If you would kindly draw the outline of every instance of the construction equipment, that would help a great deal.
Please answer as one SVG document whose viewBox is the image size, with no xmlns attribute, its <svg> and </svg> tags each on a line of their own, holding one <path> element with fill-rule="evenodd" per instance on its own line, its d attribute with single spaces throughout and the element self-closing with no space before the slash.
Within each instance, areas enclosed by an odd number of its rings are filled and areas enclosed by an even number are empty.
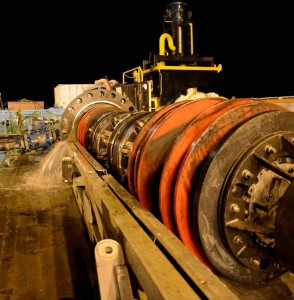
<svg viewBox="0 0 294 300">
<path fill-rule="evenodd" d="M 294 156 L 294 112 L 268 99 L 229 99 L 218 95 L 214 89 L 214 78 L 223 67 L 214 65 L 214 58 L 201 58 L 193 54 L 193 27 L 190 22 L 191 14 L 188 4 L 181 2 L 172 2 L 167 7 L 165 22 L 167 29 L 160 38 L 159 54 L 154 56 L 154 60 L 124 73 L 122 85 L 114 88 L 109 85 L 91 89 L 75 98 L 65 109 L 61 121 L 60 131 L 61 139 L 67 141 L 69 154 L 63 161 L 63 179 L 72 185 L 78 205 L 94 245 L 104 240 L 117 242 L 121 247 L 124 258 L 123 262 L 129 271 L 134 298 L 139 298 L 142 293 L 150 299 L 219 299 L 220 293 L 223 298 L 238 299 L 241 295 L 232 286 L 241 284 L 248 293 L 248 285 L 258 285 L 273 282 L 294 270 L 293 257 L 294 234 L 290 230 L 294 217 L 293 200 Z M 116 297 L 122 299 L 130 293 L 128 289 L 121 293 L 122 281 L 109 280 L 114 286 Z M 183 92 L 196 86 L 201 93 L 181 99 Z M 119 280 L 118 265 L 113 265 L 109 272 Z M 132 73 L 133 83 L 125 82 L 126 74 Z M 277 286 L 270 286 L 271 293 Z M 167 40 L 169 49 L 164 48 Z"/>
</svg>

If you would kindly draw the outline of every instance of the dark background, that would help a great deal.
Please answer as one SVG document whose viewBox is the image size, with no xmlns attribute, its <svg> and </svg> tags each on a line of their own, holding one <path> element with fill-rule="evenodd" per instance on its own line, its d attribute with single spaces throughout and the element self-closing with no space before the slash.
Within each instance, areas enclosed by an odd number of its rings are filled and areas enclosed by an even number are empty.
<svg viewBox="0 0 294 300">
<path fill-rule="evenodd" d="M 106 78 L 122 81 L 122 72 L 141 65 L 144 59 L 148 59 L 150 53 L 158 53 L 158 41 L 162 31 L 165 6 L 172 1 L 155 1 L 85 2 L 60 2 L 56 4 L 44 1 L 33 4 L 26 2 L 19 4 L 11 2 L 0 5 L 0 90 L 3 102 L 25 98 L 32 100 L 44 100 L 46 108 L 54 105 L 54 87 L 60 84 L 74 84 L 93 83 L 95 79 Z M 193 15 L 195 52 L 202 56 L 214 56 L 216 64 L 222 64 L 224 70 L 219 74 L 220 94 L 227 97 L 262 97 L 294 95 L 294 87 L 292 80 L 294 67 L 293 58 L 293 21 L 291 3 L 287 4 L 280 2 L 261 4 L 245 1 L 232 2 L 230 5 L 219 2 L 188 0 Z"/>
</svg>

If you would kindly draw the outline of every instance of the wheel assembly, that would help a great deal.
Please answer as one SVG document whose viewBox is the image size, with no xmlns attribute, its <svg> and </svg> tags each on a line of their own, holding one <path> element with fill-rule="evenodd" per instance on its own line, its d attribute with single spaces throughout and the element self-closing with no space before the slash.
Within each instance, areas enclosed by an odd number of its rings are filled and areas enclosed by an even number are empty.
<svg viewBox="0 0 294 300">
<path fill-rule="evenodd" d="M 231 279 L 245 283 L 261 283 L 277 276 L 288 270 L 293 270 L 293 254 L 286 245 L 294 245 L 294 236 L 286 230 L 293 224 L 293 205 L 294 149 L 294 122 L 293 113 L 280 106 L 252 99 L 238 99 L 230 100 L 221 97 L 184 101 L 174 103 L 154 112 L 138 111 L 129 103 L 121 98 L 113 104 L 111 100 L 102 99 L 99 91 L 94 91 L 100 101 L 87 102 L 83 105 L 76 101 L 72 111 L 67 110 L 63 120 L 64 132 L 74 129 L 77 141 L 84 147 L 148 210 L 170 229 L 201 261 L 212 269 Z"/>
<path fill-rule="evenodd" d="M 292 112 L 275 111 L 263 113 L 249 120 L 243 124 L 227 137 L 205 164 L 199 175 L 202 179 L 202 184 L 197 184 L 198 193 L 193 196 L 193 214 L 192 219 L 198 220 L 198 227 L 201 243 L 210 262 L 221 272 L 227 276 L 236 280 L 253 283 L 265 281 L 276 276 L 285 270 L 281 263 L 282 258 L 275 256 L 275 248 L 280 248 L 275 237 L 275 222 L 278 207 L 294 176 L 289 171 L 293 166 L 293 137 L 294 121 Z"/>
</svg>

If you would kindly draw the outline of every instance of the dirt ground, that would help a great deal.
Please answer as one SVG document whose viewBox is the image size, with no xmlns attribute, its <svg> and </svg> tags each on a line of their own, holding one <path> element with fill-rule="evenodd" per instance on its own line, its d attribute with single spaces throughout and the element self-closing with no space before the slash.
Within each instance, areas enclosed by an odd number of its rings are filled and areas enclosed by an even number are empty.
<svg viewBox="0 0 294 300">
<path fill-rule="evenodd" d="M 18 155 L 9 155 L 2 161 L 0 169 L 0 299 L 99 299 L 98 285 L 94 254 L 94 251 L 90 243 L 71 188 L 62 181 L 60 168 L 56 166 L 61 162 L 56 156 L 62 156 L 64 149 L 58 145 L 56 150 L 50 154 L 45 151 L 41 152 L 34 152 Z"/>
</svg>

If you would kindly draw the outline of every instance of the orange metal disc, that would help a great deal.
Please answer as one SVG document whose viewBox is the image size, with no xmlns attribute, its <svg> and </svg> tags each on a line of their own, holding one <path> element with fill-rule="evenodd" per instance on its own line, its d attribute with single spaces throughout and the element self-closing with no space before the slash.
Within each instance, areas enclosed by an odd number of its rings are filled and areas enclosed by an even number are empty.
<svg viewBox="0 0 294 300">
<path fill-rule="evenodd" d="M 191 101 L 189 101 L 166 114 L 156 122 L 146 137 L 140 155 L 136 171 L 136 192 L 139 200 L 145 208 L 152 212 L 155 216 L 159 217 L 158 192 L 159 187 L 160 175 L 166 156 L 172 143 L 189 122 L 200 114 L 205 109 L 224 100 L 221 98 L 207 98 Z"/>
<path fill-rule="evenodd" d="M 86 112 L 84 116 L 81 119 L 78 125 L 77 132 L 77 138 L 79 142 L 83 147 L 87 147 L 87 132 L 90 126 L 90 124 L 93 119 L 98 119 L 101 114 L 106 111 L 113 110 L 111 109 L 116 109 L 115 107 L 110 105 L 100 104 L 97 108 L 97 106 L 93 108 Z"/>
<path fill-rule="evenodd" d="M 79 142 L 82 146 L 86 147 L 86 135 L 89 122 L 94 114 L 95 116 L 96 114 L 97 108 L 93 108 L 86 112 L 87 113 L 83 116 L 78 125 L 77 134 L 77 138 Z M 99 111 L 99 108 L 98 109 Z"/>
<path fill-rule="evenodd" d="M 162 221 L 173 233 L 177 234 L 176 230 L 176 226 L 174 218 L 173 206 L 174 188 L 178 170 L 185 154 L 193 141 L 198 139 L 205 129 L 220 116 L 234 107 L 255 101 L 254 100 L 244 99 L 239 99 L 241 100 L 227 101 L 218 103 L 206 109 L 196 118 L 191 121 L 185 129 L 181 132 L 173 143 L 165 160 L 160 179 L 159 194 L 159 207 Z"/>
<path fill-rule="evenodd" d="M 222 141 L 225 137 L 229 133 L 247 120 L 257 115 L 267 111 L 286 110 L 280 106 L 259 101 L 255 101 L 252 103 L 244 104 L 231 109 L 227 112 L 223 114 L 212 123 L 202 134 L 197 140 L 193 141 L 186 153 L 180 166 L 177 177 L 174 192 L 174 214 L 178 232 L 181 239 L 188 249 L 202 260 L 205 260 L 200 243 L 197 220 L 192 220 L 192 205 L 191 201 L 197 201 L 197 189 L 194 191 L 195 183 L 199 184 L 201 180 L 198 175 L 204 162 L 212 153 Z M 193 202 L 193 207 L 198 207 L 197 203 Z"/>
<path fill-rule="evenodd" d="M 184 102 L 178 102 L 164 107 L 155 113 L 146 123 L 138 134 L 133 144 L 131 152 L 129 156 L 128 163 L 127 171 L 128 173 L 128 186 L 131 193 L 135 196 L 136 196 L 136 191 L 135 186 L 136 182 L 135 177 L 135 169 L 136 161 L 138 161 L 140 154 L 140 152 L 144 144 L 144 140 L 151 129 L 156 122 L 163 116 L 167 113 L 175 108 L 184 104 Z"/>
</svg>

